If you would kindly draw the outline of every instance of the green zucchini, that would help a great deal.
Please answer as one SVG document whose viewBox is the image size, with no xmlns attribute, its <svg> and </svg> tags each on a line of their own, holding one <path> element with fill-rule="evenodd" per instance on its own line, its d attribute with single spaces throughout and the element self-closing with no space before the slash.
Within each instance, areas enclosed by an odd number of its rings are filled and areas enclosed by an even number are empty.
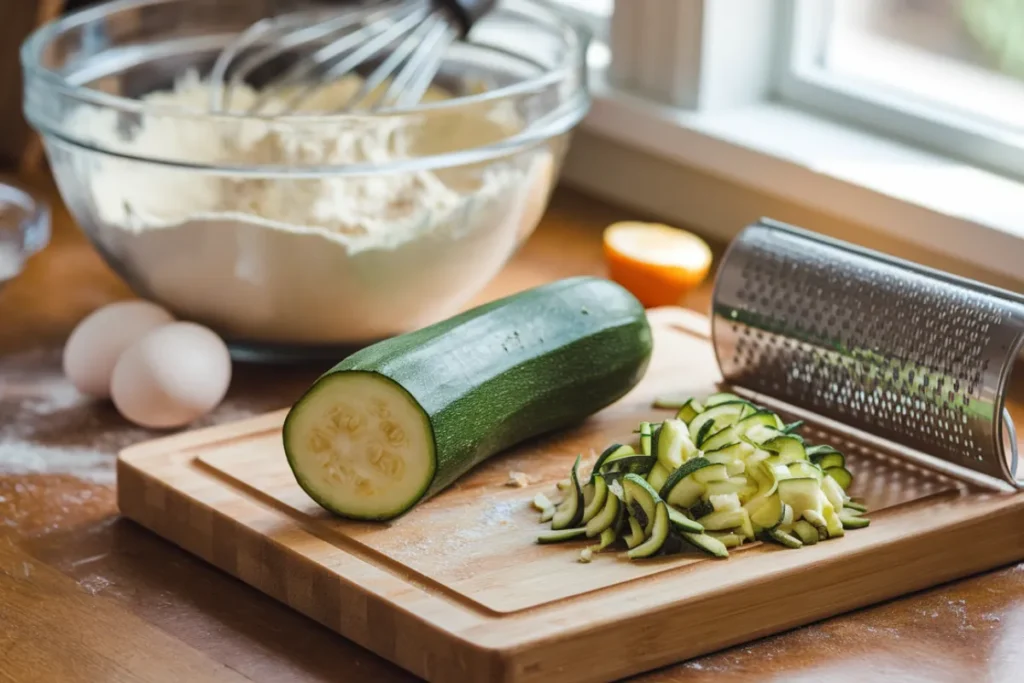
<svg viewBox="0 0 1024 683">
<path fill-rule="evenodd" d="M 645 527 L 645 534 L 649 534 L 655 521 L 656 506 L 661 500 L 658 494 L 643 477 L 632 473 L 626 475 L 621 482 L 625 496 L 625 501 L 634 514 Z"/>
<path fill-rule="evenodd" d="M 339 516 L 365 520 L 391 520 L 444 489 L 487 458 L 525 440 L 575 423 L 621 398 L 639 382 L 649 363 L 653 341 L 644 308 L 632 294 L 606 279 L 579 277 L 554 282 L 480 306 L 441 322 L 374 344 L 353 354 L 320 377 L 288 412 L 283 429 L 284 452 L 298 484 L 321 506 Z"/>
<path fill-rule="evenodd" d="M 640 426 L 640 445 L 642 454 L 648 456 L 652 455 L 652 425 L 648 422 L 643 422 Z"/>
<path fill-rule="evenodd" d="M 599 552 L 605 549 L 614 543 L 617 539 L 617 535 L 614 529 L 608 528 L 601 532 L 599 542 L 597 546 L 593 546 L 592 549 L 595 552 Z"/>
</svg>

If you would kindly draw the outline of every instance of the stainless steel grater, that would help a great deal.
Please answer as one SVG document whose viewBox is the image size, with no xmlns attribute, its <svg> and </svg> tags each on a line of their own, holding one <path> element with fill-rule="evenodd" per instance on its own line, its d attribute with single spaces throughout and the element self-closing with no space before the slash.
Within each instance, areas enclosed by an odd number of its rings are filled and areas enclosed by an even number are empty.
<svg viewBox="0 0 1024 683">
<path fill-rule="evenodd" d="M 1017 473 L 1017 443 L 1013 423 L 1003 405 L 1012 367 L 1024 340 L 1024 297 L 894 258 L 764 218 L 744 230 L 730 245 L 720 264 L 712 299 L 712 336 L 719 365 L 726 382 L 1017 487 L 1024 486 Z"/>
</svg>

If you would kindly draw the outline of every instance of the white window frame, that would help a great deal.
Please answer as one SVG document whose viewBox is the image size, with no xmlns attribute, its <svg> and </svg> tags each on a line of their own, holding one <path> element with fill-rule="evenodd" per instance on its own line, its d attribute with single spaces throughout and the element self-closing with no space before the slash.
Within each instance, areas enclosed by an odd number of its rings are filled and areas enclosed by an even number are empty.
<svg viewBox="0 0 1024 683">
<path fill-rule="evenodd" d="M 958 272 L 1005 286 L 1024 281 L 1024 179 L 967 162 L 948 151 L 943 153 L 876 126 L 853 125 L 830 107 L 811 107 L 782 95 L 779 83 L 793 58 L 787 28 L 803 0 L 745 0 L 742 21 L 737 21 L 737 0 L 617 0 L 607 36 L 612 58 L 607 65 L 605 49 L 590 71 L 594 105 L 572 147 L 562 177 L 569 184 L 623 205 L 692 227 L 717 239 L 728 239 L 767 210 L 780 218 L 812 214 L 826 219 L 803 227 L 828 233 L 836 225 L 849 227 L 831 233 L 872 247 L 880 236 L 878 247 L 912 260 L 929 253 L 944 260 L 923 262 L 951 270 L 950 263 L 965 264 Z M 703 192 L 676 183 L 703 182 Z"/>
<path fill-rule="evenodd" d="M 913 98 L 837 78 L 821 67 L 818 61 L 822 38 L 829 20 L 830 2 L 815 0 L 783 0 L 781 9 L 783 25 L 789 30 L 780 46 L 782 51 L 778 76 L 778 92 L 782 99 L 847 120 L 856 125 L 867 125 L 886 134 L 1019 177 L 1024 177 L 1024 136 L 975 117 Z"/>
</svg>

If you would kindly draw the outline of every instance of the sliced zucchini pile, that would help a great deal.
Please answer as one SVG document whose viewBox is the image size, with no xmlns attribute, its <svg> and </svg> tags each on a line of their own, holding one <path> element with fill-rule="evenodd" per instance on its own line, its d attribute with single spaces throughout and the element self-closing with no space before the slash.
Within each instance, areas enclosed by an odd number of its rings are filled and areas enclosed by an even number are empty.
<svg viewBox="0 0 1024 683">
<path fill-rule="evenodd" d="M 533 504 L 552 528 L 537 538 L 542 543 L 598 538 L 597 544 L 584 549 L 580 561 L 589 562 L 595 552 L 625 544 L 630 560 L 694 550 L 716 557 L 728 557 L 728 549 L 757 540 L 773 542 L 791 549 L 842 536 L 846 530 L 868 527 L 867 508 L 846 495 L 853 478 L 842 453 L 828 445 L 810 445 L 799 433 L 801 423 L 785 424 L 777 415 L 733 394 L 718 393 L 701 402 L 693 398 L 659 399 L 656 405 L 679 410 L 675 417 L 659 423 L 640 423 L 635 445 L 613 443 L 599 456 L 589 476 L 580 476 L 581 458 L 576 459 L 568 479 L 558 485 L 564 495 L 557 505 L 539 493 Z"/>
</svg>

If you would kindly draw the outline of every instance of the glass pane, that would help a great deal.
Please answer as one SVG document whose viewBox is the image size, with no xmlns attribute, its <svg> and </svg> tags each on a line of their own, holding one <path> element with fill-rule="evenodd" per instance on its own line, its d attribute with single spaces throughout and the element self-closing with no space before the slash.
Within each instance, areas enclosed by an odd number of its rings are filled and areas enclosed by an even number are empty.
<svg viewBox="0 0 1024 683">
<path fill-rule="evenodd" d="M 832 0 L 827 20 L 828 26 L 821 56 L 823 67 L 849 81 L 967 113 L 991 123 L 1024 130 L 1024 2 L 1017 0 Z"/>
</svg>

